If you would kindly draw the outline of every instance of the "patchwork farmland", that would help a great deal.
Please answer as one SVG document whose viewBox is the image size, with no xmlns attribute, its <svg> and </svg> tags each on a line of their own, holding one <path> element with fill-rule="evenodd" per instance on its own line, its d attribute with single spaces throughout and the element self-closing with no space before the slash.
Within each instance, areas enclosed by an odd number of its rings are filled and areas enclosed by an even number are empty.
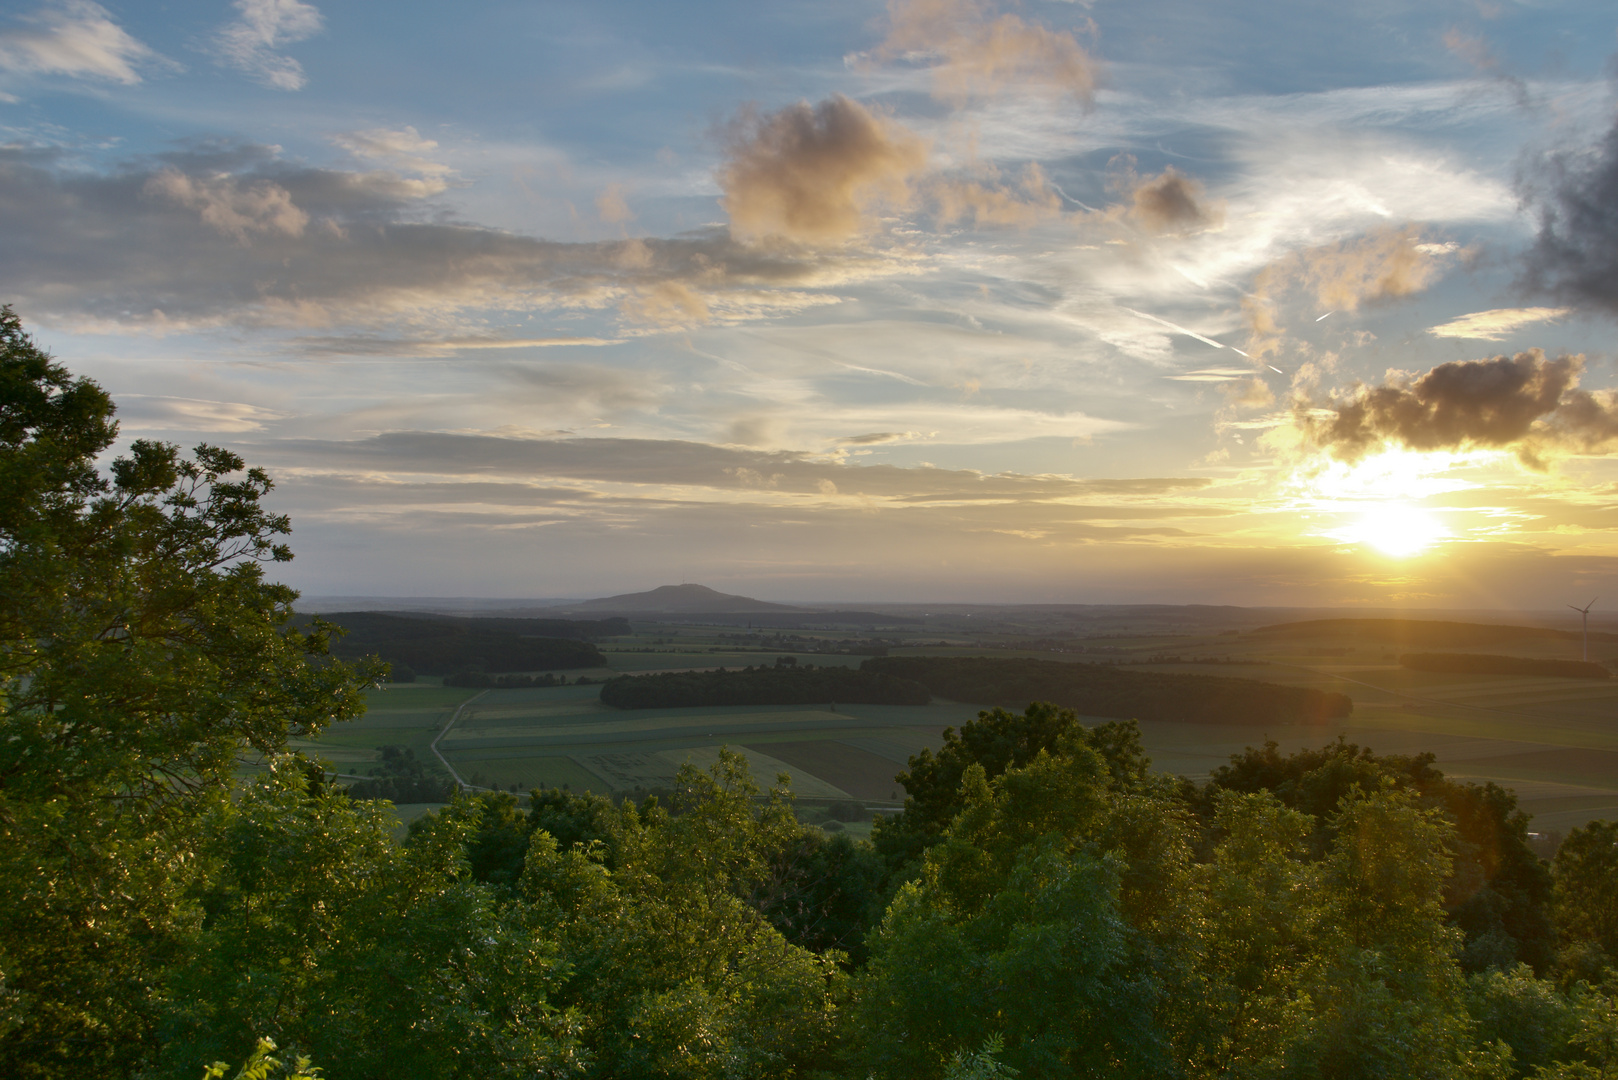
<svg viewBox="0 0 1618 1080">
<path fill-rule="evenodd" d="M 601 704 L 596 685 L 478 691 L 421 682 L 372 691 L 370 713 L 302 746 L 347 775 L 364 776 L 384 745 L 402 746 L 437 769 L 430 745 L 443 732 L 437 748 L 461 776 L 481 786 L 523 790 L 542 785 L 615 794 L 666 786 L 684 762 L 705 765 L 725 746 L 746 755 L 762 784 L 784 773 L 802 800 L 854 800 L 873 807 L 899 806 L 905 793 L 893 778 L 921 748 L 941 745 L 943 728 L 972 720 L 981 706 L 939 701 L 923 706 L 834 705 L 709 707 L 621 710 Z M 1234 676 L 1348 693 L 1355 712 L 1344 720 L 1274 726 L 1143 721 L 1140 728 L 1156 769 L 1200 779 L 1245 748 L 1273 737 L 1286 752 L 1341 737 L 1383 753 L 1433 752 L 1446 775 L 1515 789 L 1539 831 L 1562 831 L 1593 818 L 1618 818 L 1618 680 L 1425 672 L 1400 668 L 1394 648 L 1346 633 L 1305 639 L 1266 635 L 1111 638 L 1108 651 L 1134 659 L 1134 670 Z M 684 648 L 639 648 L 631 641 L 606 647 L 610 668 L 584 673 L 598 679 L 616 673 L 773 663 L 777 655 L 688 643 Z M 893 651 L 897 654 L 1030 656 L 1076 661 L 1090 658 L 1036 650 L 980 650 L 935 646 Z M 802 663 L 857 665 L 862 657 L 799 654 Z M 1530 642 L 1523 653 L 1566 656 L 1565 646 Z M 1214 651 L 1233 666 L 1208 666 Z"/>
</svg>

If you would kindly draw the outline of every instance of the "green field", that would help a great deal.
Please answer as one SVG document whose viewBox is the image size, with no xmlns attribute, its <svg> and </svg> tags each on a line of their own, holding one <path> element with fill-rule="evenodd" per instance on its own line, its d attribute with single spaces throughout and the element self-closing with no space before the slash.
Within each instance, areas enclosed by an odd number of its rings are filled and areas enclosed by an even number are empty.
<svg viewBox="0 0 1618 1080">
<path fill-rule="evenodd" d="M 596 685 L 517 690 L 460 690 L 423 682 L 371 692 L 369 714 L 299 745 L 347 772 L 361 772 L 383 744 L 404 745 L 436 767 L 428 746 L 458 708 L 465 707 L 439 747 L 463 778 L 499 788 L 549 786 L 608 793 L 667 785 L 684 762 L 708 765 L 723 746 L 745 754 L 762 784 L 786 773 L 801 800 L 855 799 L 875 806 L 899 804 L 904 792 L 893 778 L 922 747 L 939 747 L 943 728 L 973 719 L 978 707 L 940 702 L 925 706 L 749 706 L 621 711 L 600 704 Z M 1252 664 L 1150 664 L 1145 669 L 1238 677 L 1345 692 L 1355 700 L 1354 716 L 1340 722 L 1280 727 L 1144 722 L 1142 737 L 1157 769 L 1200 779 L 1246 747 L 1273 737 L 1286 752 L 1343 737 L 1382 753 L 1433 752 L 1446 775 L 1513 788 L 1541 831 L 1562 831 L 1596 817 L 1618 818 L 1618 681 L 1420 672 L 1399 668 L 1394 651 L 1377 643 L 1248 634 L 1235 636 L 1108 638 L 1107 651 L 1122 656 L 1225 656 L 1266 661 Z M 800 663 L 857 666 L 863 657 L 722 648 L 699 639 L 637 648 L 632 640 L 606 647 L 611 669 L 584 673 L 598 679 L 616 673 L 772 664 L 778 655 L 798 655 Z M 998 657 L 1033 656 L 1077 662 L 1102 658 L 1094 654 L 1049 653 L 1011 648 L 986 653 Z M 983 649 L 932 646 L 893 650 L 897 653 L 986 655 Z M 1567 655 L 1567 644 L 1533 642 L 1518 651 L 1525 655 Z"/>
</svg>

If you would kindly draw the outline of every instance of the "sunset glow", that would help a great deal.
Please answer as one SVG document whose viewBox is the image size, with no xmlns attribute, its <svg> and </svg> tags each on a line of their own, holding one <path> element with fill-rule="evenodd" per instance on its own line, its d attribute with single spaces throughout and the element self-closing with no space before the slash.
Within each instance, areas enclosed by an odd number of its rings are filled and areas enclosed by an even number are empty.
<svg viewBox="0 0 1618 1080">
<path fill-rule="evenodd" d="M 616 0 L 327 11 L 321 1 L 185 0 L 167 6 L 27 2 L 0 16 L 0 293 L 46 347 L 115 396 L 122 437 L 224 445 L 276 477 L 275 504 L 299 529 L 287 582 L 312 594 L 576 597 L 690 581 L 769 599 L 1315 603 L 1320 596 L 1494 605 L 1570 587 L 1618 588 L 1618 516 L 1602 493 L 1618 482 L 1618 384 L 1610 362 L 1618 170 L 1610 4 L 1336 7 L 1298 16 L 1290 5 L 1078 4 L 898 0 L 725 9 Z M 1420 587 L 1368 571 L 1395 558 Z"/>
<path fill-rule="evenodd" d="M 1345 542 L 1365 545 L 1389 557 L 1402 559 L 1420 555 L 1451 535 L 1440 519 L 1429 510 L 1401 503 L 1391 503 L 1367 509 L 1351 524 L 1330 534 Z"/>
</svg>

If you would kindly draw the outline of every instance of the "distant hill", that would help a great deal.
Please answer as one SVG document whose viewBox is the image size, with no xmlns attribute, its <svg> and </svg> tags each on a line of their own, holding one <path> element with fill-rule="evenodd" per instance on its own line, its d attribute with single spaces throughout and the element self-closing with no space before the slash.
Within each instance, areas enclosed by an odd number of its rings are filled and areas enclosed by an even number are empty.
<svg viewBox="0 0 1618 1080">
<path fill-rule="evenodd" d="M 1251 634 L 1282 634 L 1299 638 L 1314 638 L 1347 636 L 1369 641 L 1407 647 L 1478 647 L 1528 639 L 1582 641 L 1582 631 L 1529 626 L 1426 620 L 1341 618 L 1284 623 L 1255 628 Z M 1618 641 L 1618 634 L 1590 631 L 1590 641 Z"/>
<path fill-rule="evenodd" d="M 607 612 L 653 614 L 728 614 L 754 612 L 800 612 L 806 609 L 766 602 L 743 596 L 722 593 L 702 585 L 683 584 L 662 586 L 645 592 L 620 595 L 592 600 L 566 606 L 568 611 L 583 612 Z"/>
</svg>

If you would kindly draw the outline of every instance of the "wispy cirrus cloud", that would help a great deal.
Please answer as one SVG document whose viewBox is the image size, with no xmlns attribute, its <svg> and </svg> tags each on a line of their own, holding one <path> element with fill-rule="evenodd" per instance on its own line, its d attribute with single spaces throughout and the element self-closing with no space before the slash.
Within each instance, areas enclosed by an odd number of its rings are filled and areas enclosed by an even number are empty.
<svg viewBox="0 0 1618 1080">
<path fill-rule="evenodd" d="M 301 90 L 308 82 L 300 62 L 280 52 L 283 47 L 307 39 L 323 29 L 325 20 L 317 8 L 300 0 L 235 0 L 233 5 L 240 17 L 218 29 L 212 39 L 212 45 L 221 62 L 242 71 L 266 86 L 287 91 Z"/>
<path fill-rule="evenodd" d="M 1560 318 L 1568 314 L 1569 308 L 1529 307 L 1525 308 L 1493 309 L 1458 316 L 1445 323 L 1428 328 L 1427 333 L 1439 337 L 1495 341 L 1500 341 L 1521 327 Z"/>
<path fill-rule="evenodd" d="M 61 0 L 18 18 L 19 25 L 0 29 L 0 71 L 26 76 L 53 75 L 110 80 L 127 86 L 142 82 L 141 67 L 175 66 L 149 47 L 128 34 L 105 8 L 89 0 Z"/>
</svg>

